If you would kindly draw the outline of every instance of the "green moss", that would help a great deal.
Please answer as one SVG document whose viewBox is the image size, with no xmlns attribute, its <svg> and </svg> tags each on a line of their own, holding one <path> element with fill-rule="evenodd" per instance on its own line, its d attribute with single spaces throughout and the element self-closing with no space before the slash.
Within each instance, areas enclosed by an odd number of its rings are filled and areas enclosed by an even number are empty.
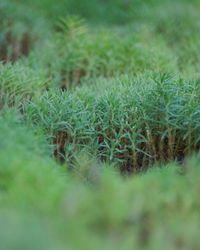
<svg viewBox="0 0 200 250">
<path fill-rule="evenodd" d="M 199 175 L 200 121 L 199 38 L 199 0 L 162 0 L 109 0 L 105 1 L 61 0 L 57 2 L 50 0 L 5 0 L 0 2 L 0 100 L 0 250 L 93 249 L 139 249 L 143 250 L 167 249 L 200 249 L 199 240 Z"/>
<path fill-rule="evenodd" d="M 174 159 L 182 161 L 185 156 L 199 149 L 199 93 L 199 80 L 185 80 L 173 77 L 166 74 L 147 74 L 142 76 L 129 78 L 124 77 L 111 81 L 106 80 L 106 86 L 98 95 L 88 87 L 81 88 L 72 92 L 65 92 L 57 91 L 47 92 L 42 96 L 36 100 L 25 106 L 25 113 L 27 118 L 31 123 L 43 128 L 52 138 L 52 142 L 56 144 L 62 155 L 68 159 L 68 149 L 72 154 L 82 147 L 87 146 L 103 161 L 113 161 L 119 163 L 122 167 L 131 171 L 143 168 L 157 161 L 163 162 Z M 97 80 L 96 86 L 101 86 L 102 82 Z"/>
</svg>

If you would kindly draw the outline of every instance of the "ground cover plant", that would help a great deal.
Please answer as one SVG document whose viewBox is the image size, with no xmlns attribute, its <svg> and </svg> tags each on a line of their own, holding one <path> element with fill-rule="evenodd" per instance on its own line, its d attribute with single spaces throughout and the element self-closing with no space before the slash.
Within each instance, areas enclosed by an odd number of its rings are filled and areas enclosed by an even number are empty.
<svg viewBox="0 0 200 250">
<path fill-rule="evenodd" d="M 182 161 L 184 157 L 192 152 L 198 151 L 200 143 L 199 130 L 199 101 L 200 99 L 199 94 L 200 82 L 198 79 L 187 81 L 164 74 L 150 75 L 130 78 L 122 77 L 111 82 L 106 80 L 107 88 L 104 85 L 104 91 L 97 96 L 91 91 L 85 87 L 76 91 L 60 92 L 47 92 L 35 101 L 25 105 L 25 113 L 30 123 L 43 127 L 47 134 L 52 136 L 51 143 L 56 143 L 57 147 L 56 151 L 59 158 L 69 159 L 68 154 L 72 154 L 85 145 L 103 161 L 109 161 L 119 163 L 124 170 L 133 171 L 143 168 L 157 161 L 164 162 L 168 160 L 175 160 Z M 96 84 L 101 85 L 100 79 Z"/>
<path fill-rule="evenodd" d="M 198 198 L 199 182 L 199 158 L 192 159 L 185 163 L 183 168 L 173 163 L 163 168 L 156 167 L 146 173 L 125 180 L 110 166 L 102 166 L 93 160 L 82 157 L 77 160 L 77 169 L 81 166 L 81 171 L 68 173 L 48 157 L 49 149 L 45 145 L 45 138 L 37 132 L 23 126 L 19 127 L 21 116 L 14 110 L 2 114 L 1 121 L 1 167 L 0 172 L 1 184 L 0 189 L 1 207 L 1 231 L 1 249 L 69 249 L 90 249 L 94 247 L 98 249 L 113 249 L 117 247 L 121 249 L 130 249 L 134 247 L 141 249 L 151 249 L 160 248 L 167 237 L 167 246 L 163 249 L 177 249 L 181 248 L 186 249 L 191 248 L 198 249 L 200 243 L 196 240 L 199 224 L 199 202 Z M 99 172 L 98 178 L 92 179 L 85 175 L 88 171 L 83 172 L 83 166 L 92 169 L 97 168 Z M 153 198 L 149 199 L 149 189 Z M 187 222 L 187 228 L 184 227 Z M 97 177 L 97 170 L 95 176 Z"/>
<path fill-rule="evenodd" d="M 198 0 L 177 0 L 174 4 L 173 0 L 107 0 L 82 1 L 62 0 L 57 3 L 51 0 L 3 0 L 0 4 L 0 194 L 0 250 L 93 249 L 151 249 L 199 249 L 199 194 L 200 104 L 199 48 L 200 4 Z"/>
<path fill-rule="evenodd" d="M 45 87 L 48 83 L 44 76 L 37 71 L 37 72 L 25 65 L 23 65 L 16 63 L 13 65 L 10 63 L 5 64 L 5 66 L 2 62 L 0 65 L 0 109 L 1 109 L 5 106 L 11 107 L 13 106 L 18 107 L 20 108 L 25 100 L 29 100 L 30 99 L 35 95 L 37 95 L 47 88 Z"/>
<path fill-rule="evenodd" d="M 52 80 L 54 85 L 59 86 L 63 89 L 78 85 L 84 80 L 90 80 L 90 79 L 102 76 L 109 78 L 118 75 L 125 74 L 134 74 L 148 70 L 152 70 L 166 72 L 166 71 L 177 72 L 178 68 L 176 64 L 176 57 L 173 57 L 170 50 L 168 50 L 164 40 L 160 38 L 157 39 L 153 38 L 146 44 L 146 40 L 152 35 L 147 32 L 149 31 L 137 32 L 130 30 L 130 33 L 124 34 L 121 38 L 121 28 L 112 34 L 110 29 L 102 29 L 97 32 L 91 32 L 83 20 L 75 16 L 74 16 L 59 20 L 57 27 L 57 31 L 55 35 L 44 44 L 44 48 L 42 50 L 37 48 L 30 57 L 28 62 L 32 67 L 34 66 L 45 69 L 45 75 Z M 41 53 L 44 54 L 42 58 L 40 57 Z"/>
</svg>

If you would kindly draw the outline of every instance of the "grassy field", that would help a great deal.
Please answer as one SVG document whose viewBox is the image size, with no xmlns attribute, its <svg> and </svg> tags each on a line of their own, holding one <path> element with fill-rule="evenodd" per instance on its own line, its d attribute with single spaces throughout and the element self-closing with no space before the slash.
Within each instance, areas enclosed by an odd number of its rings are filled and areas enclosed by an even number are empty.
<svg viewBox="0 0 200 250">
<path fill-rule="evenodd" d="M 200 16 L 200 0 L 106 0 L 61 0 L 56 3 L 52 0 L 2 0 L 0 4 L 0 206 L 0 250 L 82 250 L 86 249 L 153 250 L 199 250 L 200 204 L 198 197 L 200 185 L 200 76 L 199 70 L 200 60 Z"/>
</svg>

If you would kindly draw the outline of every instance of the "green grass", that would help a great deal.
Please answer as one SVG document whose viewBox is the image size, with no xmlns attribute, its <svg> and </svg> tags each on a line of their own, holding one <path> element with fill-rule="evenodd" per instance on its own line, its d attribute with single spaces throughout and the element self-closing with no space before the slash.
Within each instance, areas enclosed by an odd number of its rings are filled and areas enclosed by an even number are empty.
<svg viewBox="0 0 200 250">
<path fill-rule="evenodd" d="M 99 0 L 61 0 L 55 4 L 54 0 L 3 0 L 0 4 L 0 192 L 0 250 L 10 250 L 119 249 L 125 250 L 134 249 L 149 250 L 162 249 L 183 250 L 200 248 L 198 237 L 200 204 L 198 200 L 200 167 L 199 161 L 200 135 L 200 105 L 199 50 L 200 20 L 199 16 L 200 4 L 199 0 L 162 0 L 109 0 L 105 1 Z"/>
</svg>

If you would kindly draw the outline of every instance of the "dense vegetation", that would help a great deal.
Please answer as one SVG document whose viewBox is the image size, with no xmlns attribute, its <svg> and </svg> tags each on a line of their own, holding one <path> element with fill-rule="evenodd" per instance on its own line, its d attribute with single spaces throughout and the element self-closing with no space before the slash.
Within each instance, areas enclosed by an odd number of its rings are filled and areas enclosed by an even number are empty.
<svg viewBox="0 0 200 250">
<path fill-rule="evenodd" d="M 61 0 L 57 3 L 52 0 L 3 0 L 0 4 L 0 194 L 0 250 L 75 249 L 149 249 L 199 249 L 198 230 L 200 226 L 200 204 L 198 200 L 200 165 L 199 161 L 200 137 L 200 82 L 199 69 L 200 59 L 199 50 L 200 20 L 199 16 L 200 6 L 199 0 L 161 0 Z"/>
</svg>

